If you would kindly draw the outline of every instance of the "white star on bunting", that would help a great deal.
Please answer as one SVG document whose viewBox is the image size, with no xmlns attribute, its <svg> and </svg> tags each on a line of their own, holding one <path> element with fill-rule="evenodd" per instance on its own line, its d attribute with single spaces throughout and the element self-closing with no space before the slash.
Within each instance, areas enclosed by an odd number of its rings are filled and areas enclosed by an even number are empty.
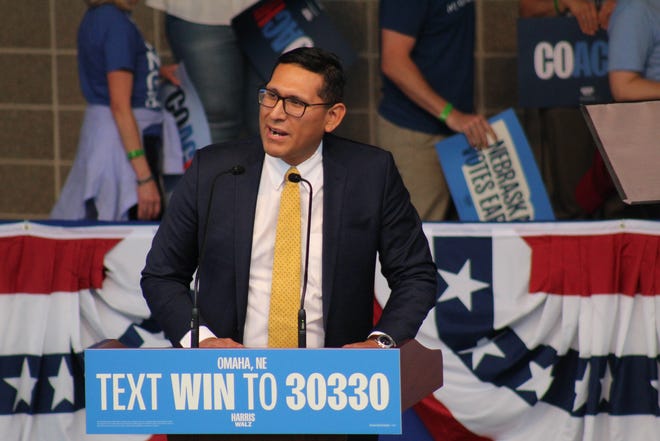
<svg viewBox="0 0 660 441">
<path fill-rule="evenodd" d="M 601 389 L 600 400 L 604 400 L 609 402 L 610 400 L 611 387 L 613 382 L 613 378 L 609 364 L 607 362 L 604 377 L 600 381 L 601 385 Z"/>
<path fill-rule="evenodd" d="M 457 274 L 439 269 L 438 272 L 447 283 L 447 287 L 441 296 L 439 302 L 443 302 L 457 297 L 465 306 L 470 311 L 472 311 L 472 293 L 489 286 L 489 284 L 471 278 L 471 261 L 468 259 Z"/>
<path fill-rule="evenodd" d="M 20 377 L 7 377 L 3 380 L 17 390 L 13 409 L 15 410 L 20 402 L 20 401 L 24 401 L 27 405 L 31 405 L 32 396 L 32 392 L 36 383 L 39 379 L 31 377 L 30 370 L 27 358 L 25 358 L 23 362 Z"/>
<path fill-rule="evenodd" d="M 590 377 L 590 373 L 591 367 L 588 363 L 584 374 L 582 379 L 576 381 L 574 388 L 574 391 L 576 395 L 573 407 L 573 411 L 575 411 L 581 407 L 586 403 L 588 396 L 589 389 L 588 384 Z"/>
<path fill-rule="evenodd" d="M 531 373 L 531 378 L 516 388 L 518 391 L 530 391 L 535 393 L 538 400 L 542 398 L 548 390 L 553 380 L 551 373 L 552 369 L 552 365 L 544 368 L 535 362 L 531 362 L 529 366 Z"/>
<path fill-rule="evenodd" d="M 54 390 L 53 400 L 51 406 L 51 410 L 52 410 L 63 401 L 67 401 L 72 404 L 74 403 L 74 384 L 73 377 L 63 356 L 58 369 L 58 372 L 56 376 L 50 376 L 49 381 Z"/>
<path fill-rule="evenodd" d="M 485 355 L 489 355 L 494 356 L 500 358 L 505 358 L 504 352 L 492 341 L 485 337 L 480 339 L 475 347 L 462 351 L 460 351 L 461 354 L 466 353 L 472 353 L 472 369 L 476 370 L 481 362 Z"/>
</svg>

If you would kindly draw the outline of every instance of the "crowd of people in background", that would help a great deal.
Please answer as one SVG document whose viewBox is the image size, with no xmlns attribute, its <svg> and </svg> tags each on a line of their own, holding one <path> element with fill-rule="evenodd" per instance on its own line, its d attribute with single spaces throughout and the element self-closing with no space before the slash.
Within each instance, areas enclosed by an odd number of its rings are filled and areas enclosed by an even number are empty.
<svg viewBox="0 0 660 441">
<path fill-rule="evenodd" d="M 405 2 L 394 0 L 381 0 L 380 5 L 381 68 L 383 76 L 382 98 L 378 109 L 377 144 L 393 153 L 395 160 L 420 216 L 424 221 L 441 221 L 450 217 L 451 197 L 434 145 L 453 133 L 464 133 L 472 147 L 483 149 L 495 140 L 495 135 L 484 116 L 474 113 L 474 90 L 475 6 L 473 2 L 458 2 L 455 9 L 449 8 L 450 1 L 413 0 Z"/>
<path fill-rule="evenodd" d="M 240 48 L 234 31 L 231 26 L 231 19 L 256 2 L 256 0 L 239 0 L 235 1 L 211 0 L 146 0 L 146 6 L 165 12 L 165 34 L 170 48 L 176 61 L 184 63 L 187 72 L 203 104 L 211 133 L 211 140 L 215 143 L 237 140 L 242 136 L 258 134 L 257 124 L 258 104 L 254 97 L 256 90 L 263 84 L 261 79 Z"/>
<path fill-rule="evenodd" d="M 169 121 L 156 97 L 159 80 L 178 82 L 172 66 L 162 66 L 152 45 L 146 42 L 130 16 L 137 0 L 86 0 L 89 7 L 79 26 L 78 45 L 80 85 L 88 105 L 82 125 L 76 160 L 50 217 L 61 219 L 118 220 L 158 220 L 164 208 L 160 163 L 173 150 L 166 134 Z M 475 1 L 383 0 L 379 2 L 379 36 L 381 55 L 382 91 L 376 126 L 376 144 L 391 152 L 422 221 L 456 220 L 450 195 L 434 146 L 445 137 L 461 132 L 476 149 L 486 149 L 496 138 L 485 116 L 474 111 L 474 56 L 476 25 Z M 231 18 L 257 1 L 253 0 L 146 0 L 146 5 L 164 12 L 167 41 L 177 62 L 183 62 L 203 104 L 214 144 L 256 135 L 259 105 L 254 95 L 262 81 L 241 51 L 230 23 Z M 541 135 L 536 158 L 557 219 L 600 219 L 622 217 L 655 218 L 657 213 L 651 206 L 629 207 L 620 200 L 579 108 L 524 109 L 537 115 Z M 609 80 L 615 101 L 660 100 L 660 5 L 654 0 L 519 0 L 520 17 L 574 16 L 582 32 L 589 36 L 606 29 L 609 36 Z"/>
</svg>

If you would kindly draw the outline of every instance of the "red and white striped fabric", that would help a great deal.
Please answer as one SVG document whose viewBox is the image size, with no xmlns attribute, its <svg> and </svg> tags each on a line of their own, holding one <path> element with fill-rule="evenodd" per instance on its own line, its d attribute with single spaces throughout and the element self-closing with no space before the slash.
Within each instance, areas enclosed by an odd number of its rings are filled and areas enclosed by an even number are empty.
<svg viewBox="0 0 660 441">
<path fill-rule="evenodd" d="M 581 223 L 470 224 L 425 224 L 425 228 L 438 270 L 439 287 L 436 307 L 428 316 L 416 338 L 426 346 L 444 350 L 444 386 L 414 408 L 416 418 L 423 423 L 424 435 L 408 429 L 400 439 L 456 441 L 497 440 L 600 441 L 656 439 L 660 430 L 659 388 L 660 304 L 660 222 L 616 221 Z M 139 277 L 156 225 L 64 226 L 25 222 L 0 225 L 0 439 L 11 441 L 94 439 L 85 432 L 82 350 L 104 338 L 117 338 L 129 346 L 170 346 L 153 325 L 139 288 Z M 382 304 L 387 297 L 387 286 L 380 277 L 376 282 L 377 300 Z M 143 440 L 148 436 L 117 436 L 121 440 Z"/>
<path fill-rule="evenodd" d="M 85 435 L 83 364 L 82 352 L 85 348 L 106 338 L 118 338 L 130 345 L 154 347 L 170 346 L 161 333 L 152 333 L 148 325 L 149 311 L 141 295 L 138 278 L 156 227 L 150 226 L 63 227 L 23 222 L 0 224 L 0 400 L 0 438 L 4 441 L 75 441 L 99 438 Z M 124 440 L 145 440 L 151 437 L 141 435 L 115 437 Z"/>
<path fill-rule="evenodd" d="M 660 432 L 659 388 L 660 306 L 660 223 L 635 221 L 579 223 L 473 224 L 427 224 L 425 228 L 438 270 L 439 289 L 436 306 L 428 316 L 416 338 L 426 346 L 444 351 L 444 386 L 414 408 L 433 441 L 507 440 L 598 441 L 657 439 Z M 376 291 L 381 305 L 388 295 L 387 285 L 379 278 Z"/>
</svg>

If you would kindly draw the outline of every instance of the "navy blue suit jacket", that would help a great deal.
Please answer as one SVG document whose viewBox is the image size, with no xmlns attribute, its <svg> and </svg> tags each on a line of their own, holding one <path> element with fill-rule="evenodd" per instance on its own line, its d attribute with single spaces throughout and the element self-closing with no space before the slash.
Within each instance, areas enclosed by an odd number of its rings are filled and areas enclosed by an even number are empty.
<svg viewBox="0 0 660 441">
<path fill-rule="evenodd" d="M 435 301 L 437 276 L 420 220 L 410 201 L 391 154 L 379 148 L 358 143 L 327 134 L 323 142 L 324 193 L 322 255 L 322 293 L 326 348 L 365 340 L 374 328 L 386 333 L 399 342 L 413 337 Z M 152 314 L 172 342 L 178 342 L 189 329 L 191 314 L 190 282 L 196 267 L 207 218 L 206 251 L 200 266 L 199 302 L 201 322 L 219 337 L 229 337 L 241 343 L 246 314 L 254 216 L 265 150 L 258 138 L 247 141 L 213 145 L 200 150 L 176 189 L 155 237 L 143 271 L 141 285 Z M 393 291 L 377 325 L 373 324 L 374 278 L 377 252 L 380 257 L 382 270 Z M 237 165 L 243 166 L 246 172 L 236 176 L 229 173 L 218 176 L 211 196 L 212 183 L 218 174 Z M 212 195 L 210 215 L 207 208 Z"/>
</svg>

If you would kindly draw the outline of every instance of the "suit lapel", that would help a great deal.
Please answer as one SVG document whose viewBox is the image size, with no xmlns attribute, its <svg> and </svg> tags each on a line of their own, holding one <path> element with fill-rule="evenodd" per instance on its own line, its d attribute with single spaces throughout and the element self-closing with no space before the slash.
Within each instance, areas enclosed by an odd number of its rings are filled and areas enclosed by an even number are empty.
<svg viewBox="0 0 660 441">
<path fill-rule="evenodd" d="M 337 265 L 340 226 L 342 217 L 343 203 L 346 190 L 346 169 L 337 156 L 337 152 L 332 145 L 337 142 L 336 138 L 327 135 L 324 139 L 323 153 L 324 193 L 322 255 L 322 278 L 323 282 L 322 293 L 324 327 L 327 327 L 327 319 L 329 312 L 329 307 L 333 288 L 335 269 Z"/>
</svg>

